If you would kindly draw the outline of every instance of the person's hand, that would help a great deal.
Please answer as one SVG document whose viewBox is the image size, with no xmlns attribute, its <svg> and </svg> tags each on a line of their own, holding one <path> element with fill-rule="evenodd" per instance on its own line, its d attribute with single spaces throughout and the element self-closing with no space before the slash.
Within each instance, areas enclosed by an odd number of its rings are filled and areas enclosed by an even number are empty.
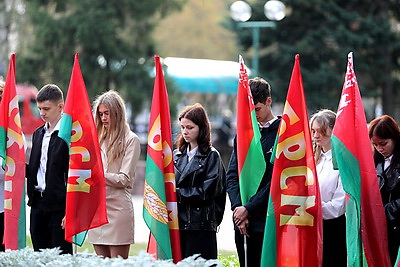
<svg viewBox="0 0 400 267">
<path fill-rule="evenodd" d="M 233 212 L 233 218 L 236 225 L 238 226 L 246 220 L 249 214 L 246 208 L 247 207 L 241 206 L 240 207 L 236 207 Z"/>
<path fill-rule="evenodd" d="M 249 237 L 249 235 L 247 231 L 247 228 L 249 223 L 248 219 L 245 219 L 243 222 L 238 225 L 237 225 L 242 236 L 243 235 L 247 235 L 245 236 Z"/>
<path fill-rule="evenodd" d="M 65 215 L 62 220 L 61 225 L 62 229 L 65 229 Z"/>
</svg>

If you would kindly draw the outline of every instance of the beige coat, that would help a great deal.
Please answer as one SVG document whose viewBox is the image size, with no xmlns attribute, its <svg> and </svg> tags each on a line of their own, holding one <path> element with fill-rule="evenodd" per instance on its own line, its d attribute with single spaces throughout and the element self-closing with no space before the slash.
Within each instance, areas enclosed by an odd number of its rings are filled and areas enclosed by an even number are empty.
<svg viewBox="0 0 400 267">
<path fill-rule="evenodd" d="M 109 223 L 100 227 L 90 230 L 88 236 L 88 241 L 93 244 L 114 245 L 134 244 L 134 213 L 131 192 L 134 180 L 136 166 L 140 155 L 140 144 L 138 136 L 129 130 L 126 140 L 126 150 L 123 157 L 111 163 L 107 166 L 107 160 L 106 149 L 103 144 L 101 148 L 102 160 L 105 171 L 106 185 L 106 202 L 108 219 Z"/>
</svg>

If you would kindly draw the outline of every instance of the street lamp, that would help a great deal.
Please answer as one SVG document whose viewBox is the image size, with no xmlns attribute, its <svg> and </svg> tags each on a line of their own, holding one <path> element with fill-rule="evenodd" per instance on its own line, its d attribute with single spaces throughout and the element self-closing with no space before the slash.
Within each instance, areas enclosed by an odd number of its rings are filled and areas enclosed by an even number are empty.
<svg viewBox="0 0 400 267">
<path fill-rule="evenodd" d="M 285 16 L 285 5 L 281 1 L 277 0 L 270 0 L 265 3 L 264 8 L 264 15 L 271 21 L 248 21 L 252 14 L 251 8 L 249 4 L 243 1 L 236 1 L 230 6 L 230 10 L 232 19 L 238 22 L 238 26 L 244 28 L 252 28 L 252 43 L 253 47 L 252 64 L 252 68 L 256 76 L 258 76 L 259 62 L 259 50 L 260 28 L 265 28 L 267 27 L 272 28 L 276 28 L 276 21 L 282 20 Z"/>
</svg>

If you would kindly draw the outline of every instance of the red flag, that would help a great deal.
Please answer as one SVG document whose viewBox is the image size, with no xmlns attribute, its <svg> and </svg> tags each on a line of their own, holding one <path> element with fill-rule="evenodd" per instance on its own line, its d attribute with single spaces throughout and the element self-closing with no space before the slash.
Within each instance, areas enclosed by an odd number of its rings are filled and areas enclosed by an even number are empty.
<svg viewBox="0 0 400 267">
<path fill-rule="evenodd" d="M 243 58 L 239 56 L 240 69 L 237 102 L 237 151 L 238 167 L 240 191 L 241 200 L 243 205 L 247 203 L 250 198 L 256 193 L 265 172 L 266 165 L 260 139 L 261 136 L 256 118 L 254 104 L 249 85 L 248 76 L 244 64 Z M 257 169 L 253 167 L 257 165 Z"/>
<path fill-rule="evenodd" d="M 271 183 L 270 196 L 268 207 L 267 221 L 264 236 L 264 242 L 261 266 L 322 266 L 322 216 L 320 194 L 315 165 L 306 104 L 300 67 L 300 56 L 296 55 L 295 62 L 289 86 L 288 93 L 279 129 L 275 151 L 274 165 Z"/>
<path fill-rule="evenodd" d="M 156 71 L 150 117 L 147 155 L 146 166 L 146 176 L 144 192 L 143 213 L 143 217 L 150 230 L 150 235 L 148 247 L 148 253 L 155 255 L 158 259 L 172 259 L 175 263 L 182 260 L 180 243 L 177 202 L 173 157 L 172 150 L 172 134 L 168 96 L 159 55 L 154 56 Z"/>
<path fill-rule="evenodd" d="M 352 53 L 349 53 L 346 76 L 338 109 L 336 121 L 332 135 L 332 152 L 334 164 L 340 171 L 343 187 L 349 197 L 348 203 L 346 207 L 346 231 L 348 262 L 348 266 L 391 266 L 388 251 L 386 220 L 379 189 L 377 176 L 374 164 L 363 105 L 354 70 Z"/>
<path fill-rule="evenodd" d="M 87 230 L 98 227 L 107 223 L 105 184 L 104 172 L 101 157 L 97 132 L 92 114 L 91 106 L 79 65 L 78 54 L 76 54 L 63 115 L 61 121 L 59 133 L 59 137 L 65 140 L 70 147 L 70 156 L 66 202 L 65 233 L 65 239 L 78 245 L 82 245 Z M 72 237 L 83 232 L 84 233 L 74 238 Z"/>
<path fill-rule="evenodd" d="M 5 166 L 4 197 L 4 209 L 5 213 L 4 228 L 4 239 L 5 249 L 12 249 L 14 250 L 26 247 L 25 196 L 25 153 L 23 135 L 21 128 L 21 123 L 18 104 L 18 97 L 16 93 L 16 83 L 15 54 L 10 55 L 10 62 L 0 108 L 0 155 L 3 159 L 3 166 Z"/>
</svg>

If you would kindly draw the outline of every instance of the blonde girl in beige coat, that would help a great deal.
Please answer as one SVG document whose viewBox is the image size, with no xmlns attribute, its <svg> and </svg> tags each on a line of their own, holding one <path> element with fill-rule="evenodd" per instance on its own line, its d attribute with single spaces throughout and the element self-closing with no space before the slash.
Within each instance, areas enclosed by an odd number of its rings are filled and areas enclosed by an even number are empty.
<svg viewBox="0 0 400 267">
<path fill-rule="evenodd" d="M 107 212 L 109 223 L 89 231 L 88 242 L 92 243 L 97 254 L 106 257 L 118 257 L 127 258 L 129 254 L 130 244 L 134 244 L 134 213 L 131 195 L 131 190 L 133 185 L 136 167 L 140 154 L 140 145 L 138 136 L 130 130 L 126 118 L 126 112 L 124 102 L 117 92 L 113 91 L 108 91 L 97 97 L 94 103 L 93 111 L 99 139 L 106 182 L 106 198 Z"/>
</svg>

